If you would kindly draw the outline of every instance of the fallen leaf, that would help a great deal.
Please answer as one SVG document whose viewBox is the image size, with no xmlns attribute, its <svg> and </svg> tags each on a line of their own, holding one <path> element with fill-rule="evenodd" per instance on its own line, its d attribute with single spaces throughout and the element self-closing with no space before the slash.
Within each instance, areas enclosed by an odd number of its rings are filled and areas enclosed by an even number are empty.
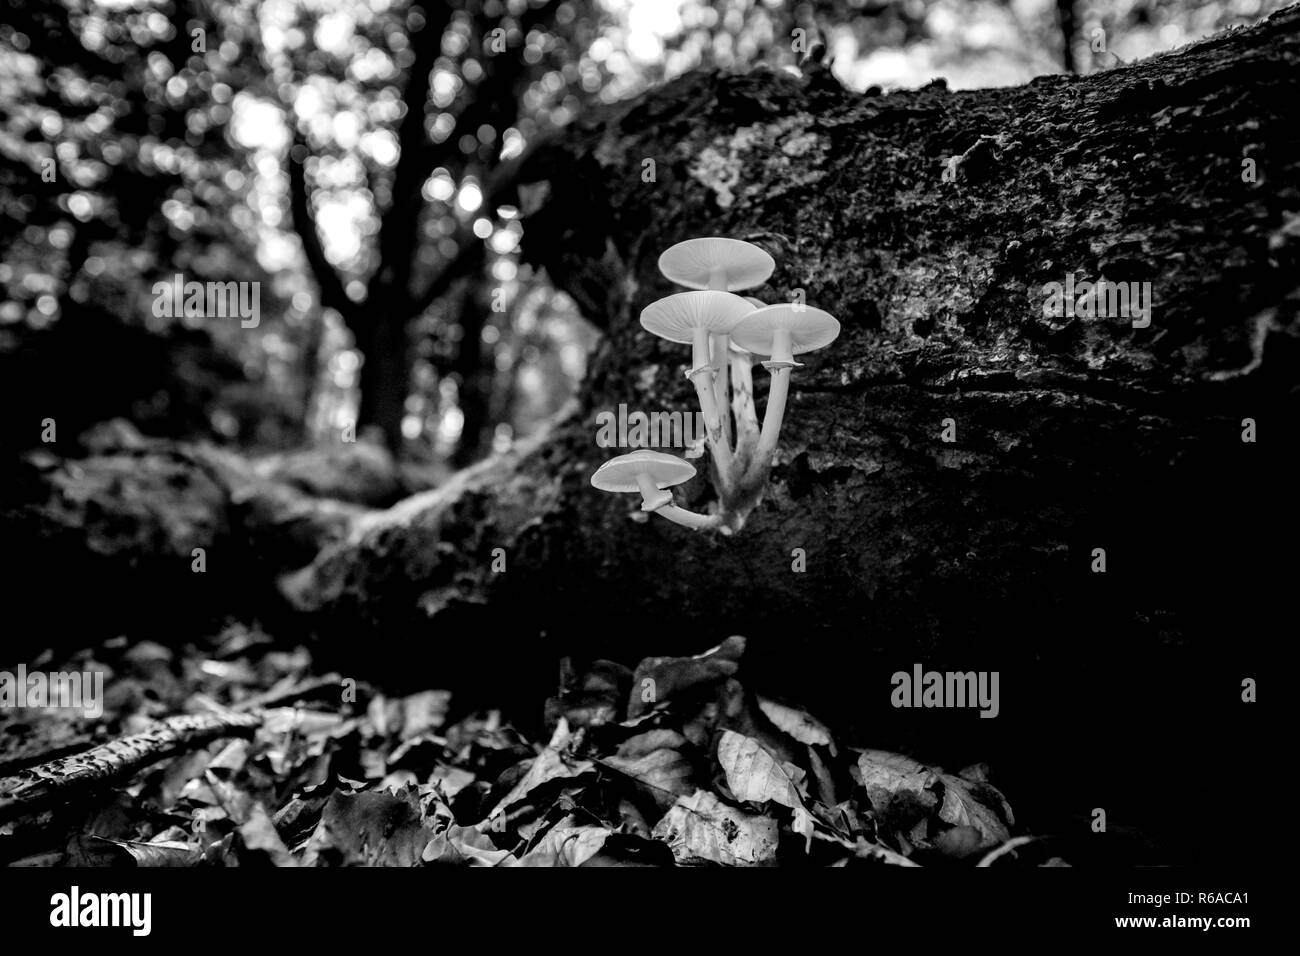
<svg viewBox="0 0 1300 956">
<path fill-rule="evenodd" d="M 732 866 L 763 863 L 775 858 L 779 835 L 776 820 L 765 816 L 749 814 L 723 804 L 710 791 L 700 790 L 693 795 L 679 799 L 654 829 L 653 836 L 667 843 L 678 863 L 700 860 Z"/>
<path fill-rule="evenodd" d="M 576 825 L 575 817 L 570 816 L 551 829 L 529 852 L 519 859 L 518 865 L 522 867 L 573 867 L 580 866 L 599 852 L 612 831 L 605 827 Z"/>
<path fill-rule="evenodd" d="M 980 836 L 982 846 L 998 844 L 1006 841 L 1011 837 L 1007 827 L 993 810 L 975 797 L 968 782 L 953 775 L 943 774 L 938 778 L 944 787 L 944 799 L 939 811 L 940 818 L 955 826 L 973 828 Z"/>
<path fill-rule="evenodd" d="M 399 795 L 387 792 L 333 793 L 323 808 L 320 822 L 309 841 L 302 865 L 313 866 L 322 862 L 335 865 L 416 866 L 434 835 L 425 825 L 419 811 L 417 793 L 409 790 Z"/>
<path fill-rule="evenodd" d="M 117 848 L 125 854 L 139 867 L 187 867 L 194 866 L 203 861 L 203 849 L 189 843 L 177 841 L 146 842 L 123 840 L 109 840 L 102 837 L 98 839 Z"/>
<path fill-rule="evenodd" d="M 971 826 L 959 825 L 939 833 L 933 842 L 933 847 L 946 856 L 954 859 L 961 860 L 966 858 L 981 850 L 985 843 L 980 831 Z"/>
<path fill-rule="evenodd" d="M 662 657 L 648 658 L 641 661 L 634 673 L 628 707 L 628 716 L 631 720 L 662 703 L 704 688 L 730 677 L 736 672 L 745 648 L 745 638 L 734 635 L 716 647 L 694 657 Z"/>
<path fill-rule="evenodd" d="M 564 760 L 557 750 L 547 747 L 535 758 L 525 774 L 496 806 L 490 814 L 489 819 L 504 812 L 511 805 L 521 800 L 531 791 L 542 784 L 558 778 L 575 777 L 592 770 L 593 764 L 589 761 L 576 761 L 571 765 Z"/>
<path fill-rule="evenodd" d="M 253 803 L 246 821 L 239 826 L 238 832 L 245 847 L 254 858 L 259 857 L 277 867 L 297 867 L 298 861 L 285 846 L 274 824 L 261 803 Z"/>
<path fill-rule="evenodd" d="M 467 827 L 452 825 L 427 844 L 421 856 L 423 862 L 449 864 L 467 864 L 473 866 L 513 866 L 516 862 L 509 851 L 497 848 L 486 834 L 476 827 Z"/>
<path fill-rule="evenodd" d="M 793 809 L 803 807 L 802 799 L 804 771 L 792 764 L 777 761 L 758 741 L 731 731 L 724 731 L 718 746 L 718 761 L 726 775 L 728 787 L 738 801 L 762 803 L 770 800 Z"/>
<path fill-rule="evenodd" d="M 938 797 L 929 789 L 936 779 L 934 772 L 910 757 L 882 750 L 864 750 L 859 756 L 857 764 L 863 786 L 874 809 L 881 814 L 887 813 L 893 800 L 900 796 L 910 797 L 927 809 L 937 805 Z"/>
<path fill-rule="evenodd" d="M 693 766 L 678 751 L 667 749 L 659 749 L 632 759 L 615 756 L 604 758 L 603 764 L 637 781 L 661 810 L 666 811 L 675 803 L 678 797 L 692 793 L 698 788 L 691 782 L 694 772 Z"/>
<path fill-rule="evenodd" d="M 634 834 L 613 832 L 607 837 L 598 853 L 586 860 L 581 866 L 590 867 L 670 867 L 676 864 L 671 850 L 663 842 Z"/>
<path fill-rule="evenodd" d="M 688 743 L 684 736 L 672 729 L 653 729 L 629 738 L 619 745 L 616 754 L 622 758 L 634 759 L 660 749 L 679 750 Z"/>
<path fill-rule="evenodd" d="M 828 728 L 805 711 L 764 698 L 761 695 L 757 697 L 759 709 L 781 730 L 801 743 L 811 746 L 829 746 L 832 757 L 837 753 Z"/>
<path fill-rule="evenodd" d="M 430 731 L 440 728 L 445 722 L 452 695 L 448 690 L 429 690 L 404 697 L 401 702 L 403 722 L 400 736 L 402 740 L 408 740 Z"/>
<path fill-rule="evenodd" d="M 436 784 L 446 798 L 450 799 L 466 787 L 473 783 L 476 778 L 475 774 L 460 768 L 440 765 L 434 769 L 428 780 L 429 784 Z"/>
</svg>

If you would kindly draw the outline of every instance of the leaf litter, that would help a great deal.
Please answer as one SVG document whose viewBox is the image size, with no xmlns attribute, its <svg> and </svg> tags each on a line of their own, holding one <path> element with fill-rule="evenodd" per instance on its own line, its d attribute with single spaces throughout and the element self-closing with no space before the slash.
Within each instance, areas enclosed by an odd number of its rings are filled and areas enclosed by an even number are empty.
<svg viewBox="0 0 1300 956">
<path fill-rule="evenodd" d="M 549 740 L 529 741 L 494 710 L 458 714 L 453 693 L 439 688 L 399 697 L 332 675 L 314 675 L 308 650 L 278 651 L 259 631 L 236 627 L 205 648 L 112 643 L 65 665 L 105 667 L 105 709 L 97 720 L 69 720 L 66 711 L 5 712 L 0 721 L 0 766 L 11 776 L 45 750 L 101 744 L 178 713 L 253 712 L 263 719 L 253 740 L 223 740 L 152 764 L 106 794 L 71 795 L 62 805 L 0 825 L 0 861 L 13 865 L 242 866 L 623 866 L 922 865 L 949 861 L 969 865 L 1066 865 L 1040 850 L 1042 841 L 1017 832 L 1011 806 L 980 764 L 952 774 L 903 754 L 848 746 L 814 715 L 792 703 L 757 697 L 742 684 L 745 638 L 732 637 L 701 655 L 647 658 L 634 669 L 603 660 L 580 669 L 565 661 L 560 690 L 544 705 Z"/>
</svg>

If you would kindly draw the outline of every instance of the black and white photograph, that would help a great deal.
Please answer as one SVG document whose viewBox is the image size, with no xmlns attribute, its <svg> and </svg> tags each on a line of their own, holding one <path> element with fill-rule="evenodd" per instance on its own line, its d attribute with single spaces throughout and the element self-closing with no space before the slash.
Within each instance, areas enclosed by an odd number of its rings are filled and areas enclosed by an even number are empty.
<svg viewBox="0 0 1300 956">
<path fill-rule="evenodd" d="M 0 870 L 4 927 L 104 940 L 192 936 L 178 899 L 219 898 L 331 931 L 312 915 L 366 894 L 411 893 L 394 920 L 415 919 L 446 891 L 493 899 L 500 933 L 530 894 L 554 894 L 567 908 L 597 891 L 702 915 L 703 901 L 813 928 L 869 889 L 880 917 L 920 930 L 967 905 L 1001 943 L 1038 918 L 1056 934 L 1241 945 L 1255 926 L 1254 878 L 1286 863 L 1285 732 L 1267 708 L 1287 689 L 1278 651 L 1294 639 L 1297 522 L 1292 461 L 1300 426 L 1300 5 L 1273 0 L 2 0 L 0 54 Z M 464 869 L 586 867 L 712 871 L 510 884 Z M 277 869 L 424 869 L 375 884 L 338 873 L 306 880 Z M 760 890 L 736 869 L 800 870 Z M 820 869 L 813 902 L 775 902 Z"/>
</svg>

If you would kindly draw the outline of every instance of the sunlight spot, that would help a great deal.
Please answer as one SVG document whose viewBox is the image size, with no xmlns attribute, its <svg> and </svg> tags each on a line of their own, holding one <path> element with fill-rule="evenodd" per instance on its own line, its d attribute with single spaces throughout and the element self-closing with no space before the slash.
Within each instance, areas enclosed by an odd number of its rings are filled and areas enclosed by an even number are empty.
<svg viewBox="0 0 1300 956">
<path fill-rule="evenodd" d="M 457 208 L 466 213 L 472 213 L 479 209 L 482 204 L 482 192 L 478 185 L 472 182 L 468 182 L 463 185 L 457 198 Z"/>
</svg>

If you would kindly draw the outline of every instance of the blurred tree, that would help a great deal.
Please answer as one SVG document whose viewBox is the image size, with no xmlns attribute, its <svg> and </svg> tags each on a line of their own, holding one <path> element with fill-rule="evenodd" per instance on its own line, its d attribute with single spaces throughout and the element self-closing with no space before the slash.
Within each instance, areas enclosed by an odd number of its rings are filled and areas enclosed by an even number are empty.
<svg viewBox="0 0 1300 956">
<path fill-rule="evenodd" d="M 280 441 L 293 434 L 301 403 L 293 388 L 301 377 L 268 376 L 280 339 L 275 318 L 255 331 L 241 328 L 239 321 L 155 315 L 153 284 L 179 272 L 207 281 L 261 281 L 261 306 L 269 316 L 278 316 L 275 291 L 249 237 L 247 156 L 227 135 L 235 91 L 258 80 L 244 8 L 191 3 L 14 3 L 9 4 L 0 32 L 0 282 L 0 366 L 5 408 L 3 439 L 20 447 L 37 441 L 39 421 L 52 416 L 66 440 L 86 425 L 113 415 L 128 415 L 147 432 Z"/>
<path fill-rule="evenodd" d="M 1077 22 L 1075 16 L 1075 0 L 1055 0 L 1059 25 L 1062 41 L 1062 60 L 1065 71 L 1071 73 L 1077 72 L 1074 58 L 1074 46 L 1077 33 Z"/>
<path fill-rule="evenodd" d="M 558 92 L 576 75 L 569 44 L 580 50 L 595 31 L 594 9 L 559 0 L 467 0 L 434 8 L 428 15 L 418 6 L 373 27 L 397 62 L 408 64 L 391 132 L 396 151 L 372 153 L 364 175 L 377 211 L 373 247 L 347 271 L 332 261 L 318 227 L 311 169 L 322 179 L 318 151 L 349 152 L 331 123 L 322 137 L 313 135 L 310 112 L 301 108 L 302 93 L 327 60 L 304 43 L 294 55 L 294 75 L 283 91 L 294 99 L 295 131 L 288 162 L 293 222 L 318 283 L 323 304 L 339 313 L 365 360 L 361 369 L 358 426 L 377 426 L 389 447 L 399 450 L 412 372 L 410 325 L 461 278 L 481 273 L 497 207 L 510 200 L 512 179 L 525 134 L 540 135 L 556 118 L 524 98 L 537 83 Z M 485 314 L 471 291 L 461 295 L 459 349 L 450 369 L 466 383 L 477 379 Z M 490 390 L 475 386 L 462 390 L 462 412 L 472 427 L 463 432 L 471 447 L 485 417 Z M 354 64 L 374 49 L 362 39 L 349 45 L 344 56 Z M 392 94 L 392 84 L 361 90 L 379 104 Z M 347 61 L 333 64 L 341 72 L 353 70 Z"/>
</svg>

